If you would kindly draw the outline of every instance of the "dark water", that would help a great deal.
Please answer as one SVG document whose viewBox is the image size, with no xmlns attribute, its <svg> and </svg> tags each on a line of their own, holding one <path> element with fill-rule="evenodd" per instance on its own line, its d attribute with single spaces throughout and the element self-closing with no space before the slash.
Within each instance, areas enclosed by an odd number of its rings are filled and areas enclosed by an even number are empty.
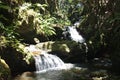
<svg viewBox="0 0 120 80">
<path fill-rule="evenodd" d="M 68 70 L 54 70 L 48 71 L 44 73 L 37 73 L 35 79 L 36 80 L 80 80 L 83 76 L 79 73 L 81 73 L 79 69 L 72 69 Z"/>
<path fill-rule="evenodd" d="M 67 64 L 63 62 L 60 58 L 54 55 L 50 54 L 49 54 L 45 51 L 41 51 L 40 55 L 36 55 L 34 56 L 35 60 L 36 71 L 34 73 L 30 72 L 25 72 L 14 80 L 77 80 L 81 78 L 80 73 L 83 71 L 81 70 L 86 70 L 86 68 L 81 67 L 77 66 L 74 64 Z M 37 49 L 33 46 L 27 49 L 30 49 L 32 51 L 36 51 Z"/>
<path fill-rule="evenodd" d="M 74 69 L 76 68 L 72 68 L 68 70 L 63 69 L 65 70 L 50 70 L 45 72 L 35 73 L 30 73 L 29 75 L 29 71 L 27 74 L 27 72 L 23 73 L 24 74 L 19 77 L 20 78 L 14 79 L 17 80 L 80 80 L 86 76 L 81 75 L 81 73 L 83 73 L 87 70 L 85 69 L 80 69 L 82 68 L 76 69 L 78 68 Z"/>
<path fill-rule="evenodd" d="M 88 77 L 84 76 L 84 72 L 85 74 L 88 73 L 88 69 L 86 68 L 79 67 L 75 67 L 75 65 L 71 64 L 66 64 L 67 69 L 60 69 L 62 70 L 58 69 L 60 70 L 55 69 L 57 70 L 53 69 L 49 70 L 40 72 L 25 72 L 21 75 L 14 79 L 15 80 L 83 80 L 83 79 Z"/>
</svg>

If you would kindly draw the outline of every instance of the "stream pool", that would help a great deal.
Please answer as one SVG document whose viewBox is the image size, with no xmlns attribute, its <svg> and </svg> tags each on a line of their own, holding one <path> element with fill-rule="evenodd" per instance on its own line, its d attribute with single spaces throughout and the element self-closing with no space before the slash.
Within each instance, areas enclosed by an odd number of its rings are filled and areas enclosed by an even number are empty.
<svg viewBox="0 0 120 80">
<path fill-rule="evenodd" d="M 92 71 L 89 69 L 83 66 L 81 67 L 82 66 L 77 66 L 72 64 L 68 64 L 66 65 L 67 69 L 60 69 L 62 70 L 58 69 L 60 70 L 56 69 L 51 69 L 46 71 L 36 72 L 30 73 L 32 72 L 26 72 L 16 78 L 15 80 L 110 80 L 108 79 L 109 77 L 107 71 L 108 70 L 101 70 L 103 69 L 99 70 L 92 70 Z"/>
</svg>

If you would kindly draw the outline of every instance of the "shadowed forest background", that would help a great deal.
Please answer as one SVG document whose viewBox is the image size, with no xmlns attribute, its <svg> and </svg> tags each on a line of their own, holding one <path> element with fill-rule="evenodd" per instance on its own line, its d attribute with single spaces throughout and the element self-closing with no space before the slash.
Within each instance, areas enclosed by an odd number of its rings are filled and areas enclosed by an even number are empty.
<svg viewBox="0 0 120 80">
<path fill-rule="evenodd" d="M 112 64 L 112 65 L 108 70 L 111 72 L 119 75 L 120 69 L 120 15 L 120 0 L 0 0 L 0 80 L 8 80 L 11 78 L 11 74 L 13 76 L 19 75 L 17 74 L 22 73 L 25 71 L 34 71 L 34 68 L 33 63 L 34 65 L 33 57 L 28 53 L 24 52 L 24 47 L 28 45 L 33 44 L 42 43 L 50 41 L 55 41 L 55 43 L 50 43 L 54 46 L 59 43 L 61 47 L 61 43 L 65 43 L 66 45 L 71 46 L 70 58 L 63 58 L 67 55 L 66 54 L 69 55 L 70 54 L 65 52 L 65 55 L 65 56 L 61 56 L 62 55 L 64 55 L 64 53 L 63 48 L 59 50 L 61 54 L 60 54 L 60 57 L 66 62 L 75 62 L 79 63 L 84 62 L 84 58 L 80 58 L 81 54 L 76 54 L 80 56 L 78 57 L 77 58 L 75 53 L 79 52 L 84 53 L 84 51 L 82 50 L 77 50 L 77 51 L 74 49 L 79 49 L 75 46 L 76 44 L 75 43 L 64 42 L 63 34 L 62 33 L 65 26 L 69 26 L 75 24 L 73 23 L 78 22 L 80 23 L 77 27 L 78 32 L 84 37 L 89 49 L 87 53 L 86 59 L 88 60 L 88 63 L 94 59 L 95 58 L 106 59 L 106 58 L 111 60 Z M 110 80 L 119 80 L 120 78 L 116 79 L 107 79 Z M 53 51 L 57 52 L 56 48 L 55 47 Z"/>
</svg>

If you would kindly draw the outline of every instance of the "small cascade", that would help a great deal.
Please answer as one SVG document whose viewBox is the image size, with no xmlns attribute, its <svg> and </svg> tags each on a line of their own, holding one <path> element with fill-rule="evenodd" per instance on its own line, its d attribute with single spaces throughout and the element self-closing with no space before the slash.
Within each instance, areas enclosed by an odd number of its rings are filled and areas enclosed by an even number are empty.
<svg viewBox="0 0 120 80">
<path fill-rule="evenodd" d="M 73 26 L 66 26 L 64 30 L 63 34 L 66 39 L 69 39 L 76 42 L 80 44 L 83 44 L 85 47 L 86 57 L 87 58 L 88 49 L 87 42 L 86 44 L 84 37 L 83 39 L 82 35 L 79 34 L 76 28 L 77 27 L 80 25 L 80 22 L 76 22 Z M 87 60 L 88 59 L 86 59 L 86 60 Z"/>
<path fill-rule="evenodd" d="M 70 36 L 73 41 L 75 41 L 79 43 L 84 43 L 85 42 L 84 38 L 80 35 L 79 34 L 76 29 L 77 28 L 72 27 L 68 27 L 69 29 Z"/>
<path fill-rule="evenodd" d="M 64 63 L 60 58 L 55 55 L 49 54 L 47 52 L 43 51 L 39 54 L 41 55 L 38 55 L 34 56 L 35 60 L 36 70 L 36 72 L 42 72 L 50 70 L 58 70 L 61 69 L 59 70 L 64 69 L 66 68 Z"/>
<path fill-rule="evenodd" d="M 63 33 L 63 35 L 64 35 L 66 39 L 70 39 L 78 43 L 83 43 L 83 44 L 86 48 L 86 52 L 88 52 L 88 48 L 84 38 L 83 39 L 82 35 L 79 34 L 76 28 L 77 25 L 78 27 L 79 23 L 75 23 L 77 24 L 74 24 L 74 26 L 69 26 L 65 27 L 65 29 Z"/>
</svg>

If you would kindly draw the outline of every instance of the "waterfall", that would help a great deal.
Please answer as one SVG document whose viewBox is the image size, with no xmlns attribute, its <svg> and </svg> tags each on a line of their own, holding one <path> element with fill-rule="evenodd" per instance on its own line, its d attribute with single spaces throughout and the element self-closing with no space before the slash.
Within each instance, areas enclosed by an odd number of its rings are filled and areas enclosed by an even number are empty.
<svg viewBox="0 0 120 80">
<path fill-rule="evenodd" d="M 39 54 L 41 55 L 38 55 L 34 56 L 36 69 L 36 72 L 42 72 L 50 70 L 54 70 L 65 69 L 65 65 L 63 61 L 58 57 L 56 55 L 48 54 L 47 52 L 43 51 Z"/>
<path fill-rule="evenodd" d="M 87 42 L 86 44 L 84 37 L 83 39 L 82 35 L 79 34 L 76 28 L 77 27 L 80 25 L 80 22 L 76 22 L 76 24 L 75 22 L 73 26 L 66 26 L 64 30 L 63 34 L 66 39 L 69 39 L 78 43 L 81 45 L 82 43 L 85 47 L 85 51 L 86 53 L 85 52 L 86 58 L 86 63 L 87 61 L 87 57 L 88 49 Z"/>
<path fill-rule="evenodd" d="M 86 48 L 86 52 L 88 52 L 88 48 L 84 38 L 83 39 L 82 35 L 79 34 L 76 28 L 77 25 L 78 27 L 79 23 L 75 23 L 77 24 L 74 24 L 74 26 L 69 26 L 65 27 L 65 29 L 63 33 L 63 34 L 67 40 L 68 39 L 69 39 L 74 41 L 78 43 L 83 43 L 83 44 Z"/>
<path fill-rule="evenodd" d="M 79 34 L 76 29 L 77 28 L 72 27 L 68 27 L 71 39 L 74 41 L 79 42 L 77 43 L 81 43 L 85 42 L 84 38 L 80 35 Z"/>
<path fill-rule="evenodd" d="M 36 72 L 36 73 L 43 72 L 50 70 L 57 70 L 66 69 L 66 65 L 65 64 L 60 58 L 55 55 L 53 55 L 46 52 L 48 51 L 41 50 L 34 45 L 29 45 L 31 46 L 25 47 L 25 51 L 33 53 L 33 56 L 35 60 Z"/>
</svg>

